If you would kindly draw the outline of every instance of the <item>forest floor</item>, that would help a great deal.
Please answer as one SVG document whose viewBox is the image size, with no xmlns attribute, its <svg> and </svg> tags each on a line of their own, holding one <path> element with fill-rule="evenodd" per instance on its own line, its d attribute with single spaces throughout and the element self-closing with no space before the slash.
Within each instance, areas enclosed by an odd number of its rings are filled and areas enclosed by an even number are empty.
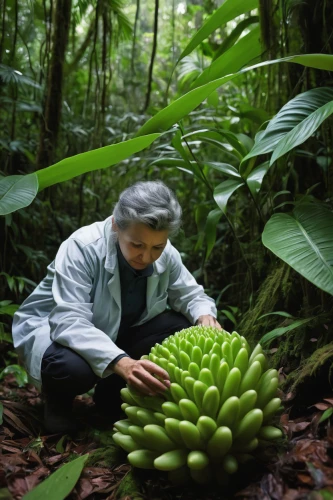
<svg viewBox="0 0 333 500">
<path fill-rule="evenodd" d="M 89 458 L 75 487 L 67 498 L 71 500 L 135 500 L 139 499 L 148 500 L 227 500 L 231 499 L 278 500 L 324 500 L 333 499 L 333 434 L 332 419 L 333 397 L 328 397 L 309 407 L 298 408 L 295 413 L 293 406 L 294 395 L 290 393 L 284 396 L 285 411 L 281 416 L 280 422 L 287 436 L 284 448 L 268 450 L 268 461 L 257 460 L 250 463 L 232 477 L 228 488 L 186 487 L 176 487 L 169 484 L 162 472 L 134 470 L 126 462 L 126 455 L 112 444 L 112 424 L 96 414 L 92 400 L 89 396 L 76 397 L 74 409 L 82 429 L 75 436 L 48 435 L 43 428 L 42 421 L 43 408 L 39 393 L 30 385 L 19 388 L 13 375 L 8 375 L 2 382 L 0 397 L 3 407 L 3 421 L 0 430 L 0 500 L 20 500 L 27 493 L 65 463 L 85 454 L 89 454 Z M 291 414 L 299 415 L 291 420 Z"/>
</svg>

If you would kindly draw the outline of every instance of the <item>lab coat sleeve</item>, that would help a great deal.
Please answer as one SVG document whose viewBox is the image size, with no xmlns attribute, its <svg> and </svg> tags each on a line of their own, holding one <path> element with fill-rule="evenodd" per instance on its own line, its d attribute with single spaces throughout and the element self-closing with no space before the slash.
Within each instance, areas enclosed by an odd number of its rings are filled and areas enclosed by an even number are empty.
<svg viewBox="0 0 333 500">
<path fill-rule="evenodd" d="M 124 351 L 118 348 L 107 334 L 94 326 L 93 319 L 91 293 L 94 277 L 94 259 L 98 258 L 93 252 L 84 247 L 82 243 L 74 239 L 68 239 L 61 245 L 55 260 L 55 273 L 52 288 L 55 305 L 49 316 L 50 332 L 52 340 L 75 351 L 87 361 L 96 375 L 100 377 L 104 377 L 109 374 L 109 370 L 105 371 L 111 361 Z"/>
<path fill-rule="evenodd" d="M 173 246 L 172 249 L 170 267 L 171 265 L 168 289 L 168 299 L 171 308 L 181 313 L 189 319 L 194 324 L 201 315 L 209 315 L 216 317 L 217 312 L 214 300 L 209 297 L 204 291 L 203 287 L 197 283 L 195 279 L 183 264 L 179 253 Z"/>
</svg>

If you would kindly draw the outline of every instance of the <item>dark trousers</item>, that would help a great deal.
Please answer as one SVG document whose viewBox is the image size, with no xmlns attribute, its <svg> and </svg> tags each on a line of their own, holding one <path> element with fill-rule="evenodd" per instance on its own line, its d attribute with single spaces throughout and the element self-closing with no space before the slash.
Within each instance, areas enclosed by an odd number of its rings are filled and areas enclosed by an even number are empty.
<svg viewBox="0 0 333 500">
<path fill-rule="evenodd" d="M 127 384 L 121 377 L 115 374 L 102 378 L 95 375 L 90 366 L 81 356 L 71 349 L 54 341 L 45 352 L 42 361 L 41 372 L 43 392 L 48 397 L 52 397 L 64 403 L 70 401 L 77 395 L 86 393 L 95 386 L 94 399 L 97 406 L 102 410 L 116 413 L 121 403 L 119 390 Z M 190 322 L 180 313 L 170 310 L 159 315 L 142 325 L 130 328 L 120 328 L 116 344 L 134 359 L 139 359 L 142 355 L 147 354 L 156 343 L 161 343 L 164 339 L 178 331 L 191 326 Z"/>
</svg>

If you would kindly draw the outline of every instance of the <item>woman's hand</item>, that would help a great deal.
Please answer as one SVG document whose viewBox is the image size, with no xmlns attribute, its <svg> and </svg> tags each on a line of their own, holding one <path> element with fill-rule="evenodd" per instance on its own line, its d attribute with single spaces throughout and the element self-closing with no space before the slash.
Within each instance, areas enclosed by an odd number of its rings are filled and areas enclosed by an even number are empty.
<svg viewBox="0 0 333 500">
<path fill-rule="evenodd" d="M 113 369 L 114 373 L 119 375 L 132 387 L 142 393 L 148 395 L 157 395 L 157 394 L 165 391 L 170 385 L 169 374 L 163 369 L 156 364 L 148 360 L 136 360 L 129 357 L 124 357 L 116 363 Z M 160 378 L 158 379 L 153 375 L 156 375 Z"/>
<path fill-rule="evenodd" d="M 220 330 L 222 330 L 222 327 L 214 317 L 210 315 L 203 315 L 199 317 L 196 323 L 196 325 L 209 326 L 214 327 Z"/>
</svg>

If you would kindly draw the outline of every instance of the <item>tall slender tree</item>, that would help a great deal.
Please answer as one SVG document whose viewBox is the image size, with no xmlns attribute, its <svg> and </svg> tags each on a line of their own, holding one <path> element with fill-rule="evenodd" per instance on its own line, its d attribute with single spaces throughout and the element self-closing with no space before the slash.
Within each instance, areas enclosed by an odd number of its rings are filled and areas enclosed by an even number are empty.
<svg viewBox="0 0 333 500">
<path fill-rule="evenodd" d="M 65 58 L 65 54 L 68 42 L 71 16 L 71 0 L 56 0 L 53 23 L 53 32 L 50 67 L 48 74 L 45 103 L 43 115 L 41 122 L 40 139 L 37 157 L 37 168 L 42 168 L 49 165 L 53 160 L 61 119 L 62 99 L 63 77 Z"/>
</svg>

